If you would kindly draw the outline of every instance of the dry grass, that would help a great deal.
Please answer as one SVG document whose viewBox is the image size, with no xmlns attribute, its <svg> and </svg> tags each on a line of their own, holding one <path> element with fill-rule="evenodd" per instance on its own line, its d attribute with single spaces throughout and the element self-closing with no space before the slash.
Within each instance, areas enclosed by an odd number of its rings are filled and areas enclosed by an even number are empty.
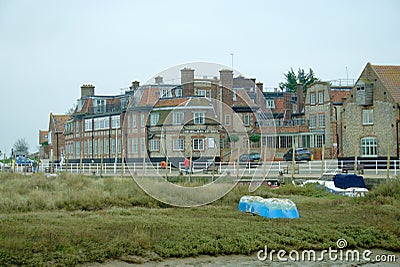
<svg viewBox="0 0 400 267">
<path fill-rule="evenodd" d="M 378 187 L 367 198 L 356 199 L 334 196 L 323 191 L 308 187 L 300 188 L 289 186 L 276 190 L 261 188 L 253 194 L 266 197 L 277 196 L 288 197 L 295 201 L 301 216 L 298 220 L 279 219 L 273 220 L 245 214 L 237 211 L 237 204 L 242 195 L 248 194 L 247 187 L 239 186 L 219 201 L 207 206 L 195 208 L 174 208 L 153 199 L 142 192 L 131 179 L 111 178 L 98 179 L 90 177 L 63 175 L 48 179 L 40 175 L 26 177 L 13 174 L 0 174 L 0 265 L 72 265 L 96 261 L 101 262 L 111 259 L 132 259 L 133 255 L 152 260 L 168 257 L 183 257 L 201 255 L 251 254 L 267 245 L 271 249 L 324 249 L 330 246 L 334 247 L 337 239 L 344 238 L 348 241 L 349 247 L 378 248 L 396 251 L 400 251 L 400 207 L 399 203 L 400 189 L 399 182 Z"/>
</svg>

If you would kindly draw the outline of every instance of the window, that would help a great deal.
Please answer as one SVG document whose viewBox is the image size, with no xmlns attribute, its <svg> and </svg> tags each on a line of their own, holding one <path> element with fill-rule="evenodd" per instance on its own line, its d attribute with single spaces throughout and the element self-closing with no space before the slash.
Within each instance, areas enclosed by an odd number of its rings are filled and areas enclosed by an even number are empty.
<svg viewBox="0 0 400 267">
<path fill-rule="evenodd" d="M 310 105 L 315 105 L 315 99 L 316 101 L 315 97 L 315 93 L 310 93 Z"/>
<path fill-rule="evenodd" d="M 248 114 L 244 114 L 244 120 L 243 121 L 245 126 L 249 126 L 250 124 L 250 115 Z"/>
<path fill-rule="evenodd" d="M 323 113 L 321 114 L 319 114 L 318 117 L 318 123 L 319 127 L 325 127 L 325 114 Z"/>
<path fill-rule="evenodd" d="M 229 114 L 225 114 L 225 125 L 229 126 L 231 123 L 231 115 Z"/>
<path fill-rule="evenodd" d="M 88 142 L 84 141 L 83 144 L 84 148 L 84 152 L 83 152 L 86 157 L 88 154 Z"/>
<path fill-rule="evenodd" d="M 117 142 L 117 153 L 121 153 L 121 139 L 118 139 Z"/>
<path fill-rule="evenodd" d="M 153 126 L 157 125 L 159 118 L 159 113 L 153 113 L 151 114 L 150 115 L 150 125 Z"/>
<path fill-rule="evenodd" d="M 91 131 L 92 129 L 92 119 L 85 119 L 85 131 Z"/>
<path fill-rule="evenodd" d="M 377 139 L 373 137 L 366 137 L 361 139 L 361 156 L 377 156 Z"/>
<path fill-rule="evenodd" d="M 172 115 L 172 123 L 175 124 L 181 124 L 183 123 L 184 113 L 180 112 L 173 112 Z"/>
<path fill-rule="evenodd" d="M 105 152 L 105 154 L 109 154 L 109 140 L 107 139 L 104 140 L 105 144 L 104 154 Z"/>
<path fill-rule="evenodd" d="M 146 145 L 145 144 L 145 139 L 143 136 L 140 140 L 141 142 L 140 143 L 140 147 L 141 153 L 144 153 L 141 155 L 144 155 Z"/>
<path fill-rule="evenodd" d="M 137 154 L 138 152 L 138 140 L 137 138 L 133 138 L 132 141 L 132 154 Z"/>
<path fill-rule="evenodd" d="M 207 91 L 202 89 L 198 89 L 197 92 L 197 96 L 201 96 L 206 97 L 207 93 Z"/>
<path fill-rule="evenodd" d="M 171 89 L 161 89 L 161 98 L 170 98 L 172 97 L 172 93 Z"/>
<path fill-rule="evenodd" d="M 175 91 L 175 96 L 177 97 L 181 97 L 182 95 L 182 89 L 180 88 L 176 88 Z"/>
<path fill-rule="evenodd" d="M 178 139 L 174 139 L 173 142 L 173 150 L 177 151 L 181 151 L 184 150 L 184 139 L 182 138 L 176 138 Z"/>
<path fill-rule="evenodd" d="M 204 112 L 195 112 L 194 115 L 194 124 L 204 124 L 205 122 L 205 116 Z"/>
<path fill-rule="evenodd" d="M 322 146 L 324 143 L 324 135 L 316 135 L 315 138 L 315 147 L 322 147 Z"/>
<path fill-rule="evenodd" d="M 94 121 L 94 130 L 100 130 L 109 129 L 109 117 L 102 117 L 100 118 L 95 118 Z"/>
<path fill-rule="evenodd" d="M 267 99 L 266 102 L 266 107 L 271 109 L 275 109 L 275 101 L 272 99 Z"/>
<path fill-rule="evenodd" d="M 111 150 L 112 154 L 115 154 L 115 139 L 111 139 Z"/>
<path fill-rule="evenodd" d="M 237 95 L 235 91 L 233 89 L 232 93 L 232 97 L 233 101 L 237 101 Z"/>
<path fill-rule="evenodd" d="M 193 141 L 193 150 L 195 151 L 204 150 L 204 139 L 200 138 L 194 138 Z"/>
<path fill-rule="evenodd" d="M 150 151 L 159 151 L 159 140 L 157 139 L 154 139 L 150 140 L 150 148 L 149 146 Z"/>
<path fill-rule="evenodd" d="M 140 114 L 140 121 L 141 127 L 144 127 L 145 125 L 145 118 L 144 114 Z"/>
<path fill-rule="evenodd" d="M 79 131 L 79 121 L 76 121 L 75 124 L 75 132 L 78 133 Z"/>
<path fill-rule="evenodd" d="M 316 128 L 316 115 L 310 115 L 309 128 Z"/>
<path fill-rule="evenodd" d="M 113 129 L 120 128 L 120 116 L 118 115 L 114 116 L 112 116 L 111 119 L 112 127 Z"/>
<path fill-rule="evenodd" d="M 372 125 L 373 123 L 373 109 L 367 109 L 369 110 L 365 110 L 361 111 L 364 113 L 362 113 L 363 125 Z"/>
<path fill-rule="evenodd" d="M 135 128 L 137 127 L 136 115 L 132 115 L 132 127 Z"/>
<path fill-rule="evenodd" d="M 319 91 L 318 94 L 318 102 L 319 104 L 323 104 L 324 102 L 324 91 Z"/>
<path fill-rule="evenodd" d="M 80 153 L 81 153 L 80 150 L 80 142 L 76 142 L 75 145 L 75 153 L 76 157 L 80 157 L 81 156 Z"/>
</svg>

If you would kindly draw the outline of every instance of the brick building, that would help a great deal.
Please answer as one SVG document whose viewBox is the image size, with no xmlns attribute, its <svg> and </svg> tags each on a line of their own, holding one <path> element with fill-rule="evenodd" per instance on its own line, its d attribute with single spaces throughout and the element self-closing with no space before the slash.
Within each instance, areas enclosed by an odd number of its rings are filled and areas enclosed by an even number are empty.
<svg viewBox="0 0 400 267">
<path fill-rule="evenodd" d="M 392 66 L 374 65 L 367 63 L 351 92 L 350 97 L 345 101 L 341 115 L 342 117 L 342 129 L 341 156 L 346 157 L 353 157 L 356 155 L 362 158 L 372 158 L 387 157 L 388 153 L 392 157 L 399 158 L 399 132 L 400 110 L 400 66 Z"/>
<path fill-rule="evenodd" d="M 48 131 L 39 130 L 39 142 L 40 146 L 39 153 L 41 159 L 45 159 L 53 161 L 58 162 L 64 157 L 65 153 L 65 138 L 63 134 L 65 126 L 70 117 L 69 115 L 57 115 L 50 112 Z"/>
</svg>

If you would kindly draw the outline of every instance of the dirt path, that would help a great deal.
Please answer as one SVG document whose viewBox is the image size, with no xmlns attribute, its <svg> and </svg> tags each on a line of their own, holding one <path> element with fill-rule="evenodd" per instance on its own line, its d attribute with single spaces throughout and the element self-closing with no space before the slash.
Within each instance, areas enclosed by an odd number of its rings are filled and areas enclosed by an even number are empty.
<svg viewBox="0 0 400 267">
<path fill-rule="evenodd" d="M 275 266 L 293 266 L 297 267 L 304 266 L 310 267 L 331 266 L 357 266 L 380 267 L 391 267 L 400 266 L 400 254 L 382 250 L 373 250 L 373 255 L 396 255 L 396 262 L 385 263 L 381 262 L 368 262 L 362 261 L 358 262 L 330 261 L 327 259 L 317 262 L 308 261 L 292 262 L 283 262 L 275 261 L 271 262 L 267 260 L 262 262 L 257 259 L 257 255 L 248 256 L 242 255 L 234 255 L 213 257 L 211 256 L 204 256 L 184 258 L 172 258 L 166 259 L 160 262 L 147 262 L 140 264 L 136 264 L 119 261 L 112 261 L 107 263 L 86 265 L 86 266 L 111 267 L 125 267 L 140 266 L 177 267 L 183 267 L 190 266 L 194 267 L 201 266 Z"/>
</svg>

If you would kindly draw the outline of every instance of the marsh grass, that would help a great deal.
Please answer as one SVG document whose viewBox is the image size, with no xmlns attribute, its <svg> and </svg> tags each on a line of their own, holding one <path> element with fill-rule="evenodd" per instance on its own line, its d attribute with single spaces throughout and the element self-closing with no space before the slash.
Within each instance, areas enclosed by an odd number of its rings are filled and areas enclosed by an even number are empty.
<svg viewBox="0 0 400 267">
<path fill-rule="evenodd" d="M 0 174 L 0 265 L 29 265 L 33 266 L 48 265 L 74 265 L 91 262 L 102 262 L 112 259 L 123 259 L 155 260 L 170 257 L 184 257 L 202 255 L 252 254 L 267 245 L 269 249 L 326 249 L 330 246 L 335 248 L 337 239 L 346 238 L 349 248 L 379 248 L 400 252 L 400 207 L 399 203 L 400 189 L 399 183 L 384 184 L 376 188 L 365 198 L 346 198 L 332 195 L 323 190 L 307 187 L 303 188 L 287 186 L 272 190 L 263 186 L 253 193 L 248 193 L 248 186 L 238 186 L 221 199 L 210 205 L 194 208 L 174 208 L 157 201 L 143 193 L 133 180 L 128 178 L 99 178 L 80 176 L 62 175 L 55 178 L 46 178 L 42 175 L 24 176 L 13 174 Z M 241 196 L 250 194 L 266 197 L 283 197 L 292 199 L 297 205 L 301 218 L 293 220 L 285 219 L 272 220 L 246 214 L 237 211 L 238 202 Z"/>
</svg>

